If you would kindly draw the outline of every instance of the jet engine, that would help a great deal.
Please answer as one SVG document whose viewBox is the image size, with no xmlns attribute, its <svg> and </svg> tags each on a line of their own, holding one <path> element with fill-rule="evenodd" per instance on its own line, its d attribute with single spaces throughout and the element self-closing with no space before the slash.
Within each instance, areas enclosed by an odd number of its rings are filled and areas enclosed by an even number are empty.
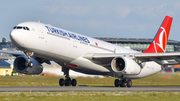
<svg viewBox="0 0 180 101">
<path fill-rule="evenodd" d="M 30 60 L 29 64 L 28 62 L 28 58 L 25 57 L 27 56 L 19 56 L 15 59 L 14 64 L 14 68 L 17 72 L 27 74 L 38 74 L 42 73 L 43 69 L 43 66 L 35 59 L 31 57 Z"/>
<path fill-rule="evenodd" d="M 113 71 L 119 74 L 123 74 L 136 75 L 140 73 L 141 69 L 140 65 L 139 65 L 133 60 L 131 58 L 123 57 L 119 56 L 121 57 L 115 57 L 111 62 L 111 67 Z"/>
</svg>

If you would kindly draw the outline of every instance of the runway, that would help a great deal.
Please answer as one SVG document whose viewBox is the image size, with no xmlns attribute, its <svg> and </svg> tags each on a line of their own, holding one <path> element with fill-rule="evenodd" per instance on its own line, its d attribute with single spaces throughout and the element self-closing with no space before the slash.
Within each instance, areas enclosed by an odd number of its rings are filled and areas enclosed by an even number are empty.
<svg viewBox="0 0 180 101">
<path fill-rule="evenodd" d="M 109 86 L 98 86 L 94 87 L 90 86 L 85 86 L 69 87 L 53 87 L 46 86 L 42 87 L 0 87 L 0 92 L 60 92 L 77 91 L 167 91 L 180 92 L 180 86 L 134 86 L 130 88 L 125 88 Z"/>
</svg>

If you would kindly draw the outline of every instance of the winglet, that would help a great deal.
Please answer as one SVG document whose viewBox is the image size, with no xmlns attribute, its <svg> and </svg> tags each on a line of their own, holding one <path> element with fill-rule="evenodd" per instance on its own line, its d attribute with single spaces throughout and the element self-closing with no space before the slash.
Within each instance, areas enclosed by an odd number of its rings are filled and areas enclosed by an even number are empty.
<svg viewBox="0 0 180 101">
<path fill-rule="evenodd" d="M 171 26 L 172 22 L 172 19 L 174 18 L 167 16 L 166 16 L 156 35 L 153 41 L 150 45 L 147 50 L 142 53 L 164 53 L 165 51 L 168 39 Z"/>
</svg>

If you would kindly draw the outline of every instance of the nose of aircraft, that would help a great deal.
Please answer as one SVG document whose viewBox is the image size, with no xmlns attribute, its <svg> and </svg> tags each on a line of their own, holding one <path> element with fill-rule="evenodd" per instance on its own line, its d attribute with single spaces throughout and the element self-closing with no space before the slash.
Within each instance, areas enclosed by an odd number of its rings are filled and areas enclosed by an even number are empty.
<svg viewBox="0 0 180 101">
<path fill-rule="evenodd" d="M 12 40 L 14 35 L 12 34 L 14 34 L 13 31 L 13 29 L 10 33 L 10 39 Z"/>
<path fill-rule="evenodd" d="M 14 42 L 17 38 L 17 31 L 12 30 L 10 33 L 10 37 L 11 41 L 13 41 Z"/>
<path fill-rule="evenodd" d="M 21 41 L 20 37 L 21 39 L 20 33 L 16 30 L 12 30 L 10 33 L 10 38 L 13 43 L 16 47 L 19 47 L 21 42 L 19 41 Z"/>
</svg>

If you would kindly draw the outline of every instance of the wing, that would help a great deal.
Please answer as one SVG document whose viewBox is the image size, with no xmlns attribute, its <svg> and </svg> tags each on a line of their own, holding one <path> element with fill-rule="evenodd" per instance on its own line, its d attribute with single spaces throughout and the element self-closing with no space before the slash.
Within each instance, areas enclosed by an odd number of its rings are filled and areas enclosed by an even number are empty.
<svg viewBox="0 0 180 101">
<path fill-rule="evenodd" d="M 101 65 L 108 66 L 110 65 L 113 58 L 118 57 L 127 57 L 131 58 L 137 62 L 141 63 L 143 62 L 154 61 L 159 64 L 162 65 L 171 65 L 180 64 L 180 53 L 132 53 L 124 54 L 118 53 L 120 54 L 116 53 L 93 53 L 95 54 L 91 53 L 87 53 L 89 54 L 85 54 L 83 57 L 97 64 Z M 162 60 L 170 60 L 172 59 L 175 61 L 172 63 L 165 62 Z"/>
<path fill-rule="evenodd" d="M 10 51 L 4 50 L 0 50 L 0 53 L 11 54 L 16 57 L 24 55 L 24 52 L 20 51 Z M 36 60 L 40 60 L 37 62 L 43 63 L 44 62 L 48 64 L 52 64 L 51 63 L 49 60 L 41 58 L 35 56 L 32 58 L 38 59 Z"/>
<path fill-rule="evenodd" d="M 4 50 L 0 50 L 0 54 L 1 53 L 11 54 L 16 57 L 22 55 L 24 55 L 24 52 L 20 51 L 10 51 Z"/>
</svg>

